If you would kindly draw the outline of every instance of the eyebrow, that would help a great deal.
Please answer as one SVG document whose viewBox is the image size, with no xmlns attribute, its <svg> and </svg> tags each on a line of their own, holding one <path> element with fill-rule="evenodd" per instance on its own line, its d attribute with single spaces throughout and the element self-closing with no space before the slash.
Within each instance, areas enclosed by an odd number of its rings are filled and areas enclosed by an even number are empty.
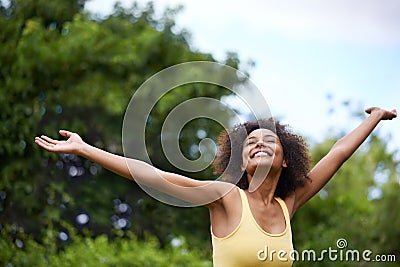
<svg viewBox="0 0 400 267">
<path fill-rule="evenodd" d="M 276 136 L 271 134 L 267 134 L 263 136 L 263 138 L 268 137 L 272 137 L 276 139 L 278 137 Z M 244 140 L 256 139 L 258 137 L 254 136 L 250 136 L 252 137 L 248 137 Z"/>
</svg>

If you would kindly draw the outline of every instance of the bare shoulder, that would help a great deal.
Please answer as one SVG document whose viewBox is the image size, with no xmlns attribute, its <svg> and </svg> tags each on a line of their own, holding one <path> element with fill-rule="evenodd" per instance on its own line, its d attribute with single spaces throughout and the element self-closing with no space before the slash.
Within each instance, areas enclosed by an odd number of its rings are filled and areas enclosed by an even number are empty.
<svg viewBox="0 0 400 267">
<path fill-rule="evenodd" d="M 208 206 L 210 213 L 210 220 L 212 228 L 213 233 L 215 236 L 222 237 L 226 236 L 234 230 L 237 226 L 239 224 L 242 213 L 241 204 L 241 199 L 238 187 L 235 185 L 226 194 L 216 201 L 215 201 Z"/>
<path fill-rule="evenodd" d="M 235 186 L 231 188 L 227 194 L 223 197 L 221 199 L 223 204 L 225 208 L 232 208 L 230 207 L 236 208 L 237 204 L 237 203 L 241 203 L 241 198 L 239 190 L 240 190 L 239 187 Z"/>
<path fill-rule="evenodd" d="M 295 205 L 295 194 L 293 193 L 291 194 L 284 199 L 284 201 L 287 207 L 290 217 L 291 218 L 292 218 L 296 210 Z"/>
<path fill-rule="evenodd" d="M 224 211 L 231 209 L 229 208 L 234 208 L 236 202 L 237 203 L 239 199 L 240 201 L 240 196 L 239 189 L 236 185 L 224 182 L 218 182 L 219 184 L 218 186 L 221 191 L 220 193 L 221 197 L 215 201 L 206 206 L 208 207 L 208 208 L 212 210 L 212 209 L 221 210 L 221 209 L 226 210 Z"/>
</svg>

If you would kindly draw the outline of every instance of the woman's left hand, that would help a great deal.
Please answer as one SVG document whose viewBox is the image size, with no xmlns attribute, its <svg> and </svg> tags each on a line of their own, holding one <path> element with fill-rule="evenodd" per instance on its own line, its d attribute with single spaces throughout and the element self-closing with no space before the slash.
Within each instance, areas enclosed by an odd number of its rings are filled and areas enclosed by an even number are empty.
<svg viewBox="0 0 400 267">
<path fill-rule="evenodd" d="M 390 110 L 385 110 L 378 107 L 370 107 L 365 110 L 366 113 L 371 114 L 376 112 L 380 112 L 381 116 L 381 120 L 392 120 L 392 119 L 397 117 L 397 113 L 396 109 Z"/>
</svg>

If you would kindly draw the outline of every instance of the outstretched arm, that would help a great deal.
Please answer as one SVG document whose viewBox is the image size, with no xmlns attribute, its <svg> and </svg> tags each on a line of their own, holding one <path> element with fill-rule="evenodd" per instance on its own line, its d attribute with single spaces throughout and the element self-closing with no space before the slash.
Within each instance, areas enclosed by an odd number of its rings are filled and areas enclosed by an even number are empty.
<svg viewBox="0 0 400 267">
<path fill-rule="evenodd" d="M 332 177 L 346 160 L 351 156 L 370 134 L 381 120 L 391 120 L 397 116 L 396 110 L 387 111 L 376 107 L 372 107 L 365 110 L 370 115 L 356 128 L 348 134 L 337 141 L 325 157 L 320 160 L 311 170 L 308 175 L 311 182 L 306 184 L 305 186 L 297 189 L 295 193 L 295 200 L 293 213 L 301 206 L 318 192 Z"/>
<path fill-rule="evenodd" d="M 208 205 L 211 200 L 216 200 L 223 196 L 232 185 L 224 183 L 212 181 L 200 181 L 176 174 L 162 171 L 142 161 L 127 158 L 113 154 L 90 145 L 84 142 L 78 134 L 63 130 L 60 130 L 60 134 L 68 139 L 63 141 L 55 140 L 46 136 L 36 137 L 34 142 L 46 151 L 60 153 L 75 154 L 86 158 L 121 176 L 135 181 L 139 183 L 156 189 L 174 196 L 188 202 L 200 205 Z"/>
<path fill-rule="evenodd" d="M 69 139 L 63 141 L 55 140 L 43 135 L 35 138 L 35 143 L 47 151 L 52 152 L 68 154 L 75 154 L 86 158 L 119 175 L 129 179 L 133 179 L 130 173 L 124 157 L 118 156 L 92 146 L 84 142 L 78 134 L 63 130 L 59 130 L 59 134 Z"/>
</svg>

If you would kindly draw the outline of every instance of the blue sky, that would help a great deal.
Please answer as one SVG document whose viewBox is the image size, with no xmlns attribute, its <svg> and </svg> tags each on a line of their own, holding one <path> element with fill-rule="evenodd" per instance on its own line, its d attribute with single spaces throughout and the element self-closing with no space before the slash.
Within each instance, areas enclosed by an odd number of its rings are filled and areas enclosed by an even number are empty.
<svg viewBox="0 0 400 267">
<path fill-rule="evenodd" d="M 292 126 L 294 130 L 318 142 L 322 140 L 333 131 L 354 128 L 359 121 L 350 120 L 346 109 L 339 104 L 343 101 L 350 99 L 359 104 L 360 109 L 369 106 L 380 106 L 387 109 L 400 109 L 400 0 L 333 0 L 329 1 L 311 0 L 249 0 L 245 1 L 207 0 L 154 0 L 156 12 L 162 12 L 165 7 L 184 6 L 183 10 L 177 17 L 177 27 L 187 29 L 192 35 L 191 43 L 194 49 L 213 54 L 218 59 L 223 60 L 227 51 L 237 52 L 244 64 L 250 59 L 257 64 L 250 71 L 251 79 L 265 95 L 273 114 Z M 392 148 L 400 148 L 400 118 L 390 122 L 384 122 L 378 127 L 382 137 L 392 134 L 393 138 Z M 107 14 L 112 11 L 113 1 L 105 0 L 92 0 L 87 2 L 86 8 L 94 13 Z M 129 7 L 133 1 L 129 0 L 121 0 L 123 6 Z M 143 5 L 148 1 L 138 0 L 139 4 Z M 336 111 L 330 115 L 328 111 L 332 108 Z M 331 101 L 327 99 L 327 95 L 332 95 Z"/>
</svg>

